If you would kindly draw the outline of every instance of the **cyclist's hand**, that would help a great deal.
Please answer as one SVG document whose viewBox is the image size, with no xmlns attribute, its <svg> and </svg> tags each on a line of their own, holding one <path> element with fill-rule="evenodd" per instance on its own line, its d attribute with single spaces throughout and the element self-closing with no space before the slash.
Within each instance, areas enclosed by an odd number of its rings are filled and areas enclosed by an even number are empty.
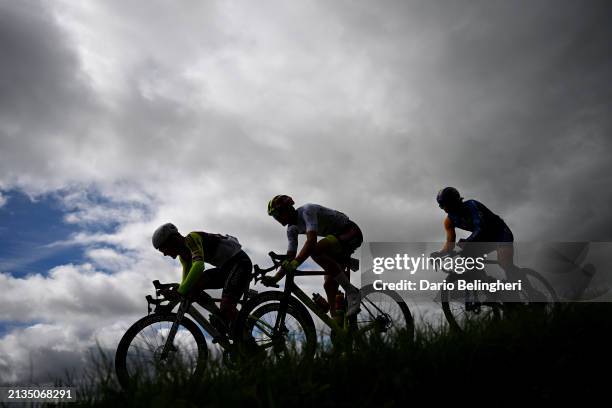
<svg viewBox="0 0 612 408">
<path fill-rule="evenodd" d="M 269 286 L 278 287 L 278 285 L 277 284 L 280 279 L 281 278 L 276 275 L 274 276 L 263 276 L 261 279 L 261 283 L 265 286 Z"/>
<path fill-rule="evenodd" d="M 183 295 L 178 292 L 178 287 L 172 287 L 164 293 L 165 298 L 170 301 L 177 301 L 182 299 Z"/>
<path fill-rule="evenodd" d="M 294 260 L 286 260 L 281 263 L 281 266 L 284 271 L 284 272 L 289 273 L 294 271 L 298 268 L 299 264 L 298 260 L 292 259 Z"/>
<path fill-rule="evenodd" d="M 462 238 L 458 240 L 458 246 L 463 249 L 466 245 L 469 242 L 466 239 Z"/>
</svg>

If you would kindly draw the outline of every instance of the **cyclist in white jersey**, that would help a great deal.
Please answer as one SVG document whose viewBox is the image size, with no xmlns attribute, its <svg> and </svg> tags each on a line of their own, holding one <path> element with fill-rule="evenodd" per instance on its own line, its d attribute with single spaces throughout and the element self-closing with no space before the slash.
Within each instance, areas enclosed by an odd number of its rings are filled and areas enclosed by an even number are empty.
<svg viewBox="0 0 612 408">
<path fill-rule="evenodd" d="M 268 214 L 274 217 L 278 222 L 287 227 L 287 236 L 288 240 L 287 259 L 275 276 L 266 277 L 266 283 L 276 283 L 289 271 L 293 271 L 310 256 L 318 264 L 326 271 L 324 287 L 330 306 L 330 313 L 335 313 L 335 298 L 338 291 L 338 286 L 342 286 L 347 295 L 348 306 L 347 315 L 351 316 L 359 312 L 360 295 L 358 289 L 350 283 L 349 277 L 342 266 L 362 243 L 363 239 L 362 233 L 358 226 L 343 213 L 317 204 L 306 204 L 296 209 L 292 198 L 285 195 L 276 195 L 268 204 Z M 308 239 L 298 253 L 298 234 L 305 234 Z M 316 237 L 325 237 L 318 241 Z"/>
</svg>

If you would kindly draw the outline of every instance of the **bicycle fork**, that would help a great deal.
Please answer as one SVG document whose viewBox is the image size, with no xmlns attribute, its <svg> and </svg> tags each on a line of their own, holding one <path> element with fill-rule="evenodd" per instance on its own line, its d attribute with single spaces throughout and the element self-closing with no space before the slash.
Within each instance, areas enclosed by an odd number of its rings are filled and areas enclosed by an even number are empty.
<svg viewBox="0 0 612 408">
<path fill-rule="evenodd" d="M 273 340 L 283 335 L 286 330 L 281 330 L 285 328 L 285 323 L 287 311 L 288 310 L 289 298 L 291 295 L 291 287 L 293 284 L 293 279 L 289 279 L 289 278 L 293 278 L 288 276 L 288 281 L 286 281 L 286 285 L 284 291 L 284 297 L 280 304 L 278 313 L 273 332 Z"/>
<path fill-rule="evenodd" d="M 176 347 L 173 343 L 174 338 L 178 330 L 178 326 L 179 326 L 186 311 L 189 306 L 189 302 L 187 300 L 183 300 L 181 303 L 177 312 L 177 317 L 173 323 L 168 335 L 168 337 L 165 343 L 160 356 L 161 360 L 163 361 L 167 358 L 169 353 L 177 351 Z"/>
</svg>

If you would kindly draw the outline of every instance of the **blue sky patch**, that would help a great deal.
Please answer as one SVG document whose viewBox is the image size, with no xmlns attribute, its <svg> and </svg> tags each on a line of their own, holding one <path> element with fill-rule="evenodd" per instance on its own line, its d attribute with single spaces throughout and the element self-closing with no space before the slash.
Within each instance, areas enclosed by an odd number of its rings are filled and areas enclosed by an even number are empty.
<svg viewBox="0 0 612 408">
<path fill-rule="evenodd" d="M 17 329 L 23 329 L 34 325 L 41 322 L 39 321 L 20 322 L 16 321 L 5 321 L 0 323 L 0 338 L 4 337 L 4 336 Z"/>
<path fill-rule="evenodd" d="M 46 247 L 51 243 L 68 239 L 70 235 L 80 230 L 78 226 L 64 222 L 65 211 L 58 198 L 51 195 L 42 196 L 33 201 L 25 194 L 16 191 L 2 192 L 7 201 L 0 209 L 0 272 L 8 273 L 16 277 L 20 277 L 33 273 L 47 274 L 49 270 L 56 266 L 68 263 L 83 262 L 83 248 L 78 246 L 66 246 Z"/>
</svg>

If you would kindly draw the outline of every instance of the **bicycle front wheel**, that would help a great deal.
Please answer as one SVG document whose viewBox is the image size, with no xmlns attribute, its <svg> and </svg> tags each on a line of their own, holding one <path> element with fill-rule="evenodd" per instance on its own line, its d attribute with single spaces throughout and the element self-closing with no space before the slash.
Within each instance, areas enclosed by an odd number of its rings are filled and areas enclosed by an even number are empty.
<svg viewBox="0 0 612 408">
<path fill-rule="evenodd" d="M 170 380 L 177 378 L 195 379 L 201 377 L 204 371 L 208 354 L 205 337 L 196 324 L 184 315 L 176 333 L 168 355 L 162 358 L 162 352 L 168 339 L 168 335 L 177 315 L 173 313 L 165 314 L 152 314 L 141 319 L 132 325 L 126 332 L 120 341 L 115 356 L 115 369 L 119 382 L 123 388 L 142 382 L 147 383 Z"/>
<path fill-rule="evenodd" d="M 414 321 L 408 306 L 404 300 L 397 292 L 388 290 L 383 291 L 374 289 L 373 285 L 367 285 L 360 290 L 361 298 L 360 311 L 357 316 L 356 322 L 358 332 L 364 335 L 369 336 L 374 335 L 386 341 L 394 340 L 399 335 L 405 336 L 409 339 L 412 339 L 414 335 Z"/>
<path fill-rule="evenodd" d="M 470 326 L 477 326 L 489 321 L 501 319 L 501 303 L 492 302 L 488 302 L 483 293 L 473 290 L 453 290 L 443 289 L 441 292 L 442 309 L 451 329 L 459 332 L 464 331 Z M 454 276 L 447 278 L 446 282 L 451 283 L 455 283 L 458 278 Z"/>
<path fill-rule="evenodd" d="M 537 272 L 529 268 L 521 268 L 520 271 L 525 275 L 527 282 L 523 284 L 523 289 L 521 293 L 521 296 L 526 303 L 554 303 L 558 302 L 558 297 L 552 285 Z"/>
</svg>

